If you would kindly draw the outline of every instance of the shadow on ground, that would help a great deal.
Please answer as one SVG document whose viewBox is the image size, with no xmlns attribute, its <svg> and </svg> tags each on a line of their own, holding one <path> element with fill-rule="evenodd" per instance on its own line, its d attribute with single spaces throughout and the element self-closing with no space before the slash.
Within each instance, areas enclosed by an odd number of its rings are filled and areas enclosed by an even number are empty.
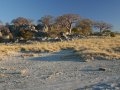
<svg viewBox="0 0 120 90">
<path fill-rule="evenodd" d="M 37 57 L 33 57 L 27 58 L 27 60 L 31 60 L 40 61 L 50 61 L 48 62 L 57 61 L 72 61 L 83 62 L 83 60 L 80 60 L 82 59 L 76 56 L 74 56 L 75 51 L 73 50 L 60 50 L 62 51 L 51 53 L 42 53 L 41 56 Z"/>
<path fill-rule="evenodd" d="M 120 90 L 120 83 L 96 83 L 96 84 L 88 86 L 86 86 L 82 88 L 74 89 L 77 90 Z"/>
</svg>

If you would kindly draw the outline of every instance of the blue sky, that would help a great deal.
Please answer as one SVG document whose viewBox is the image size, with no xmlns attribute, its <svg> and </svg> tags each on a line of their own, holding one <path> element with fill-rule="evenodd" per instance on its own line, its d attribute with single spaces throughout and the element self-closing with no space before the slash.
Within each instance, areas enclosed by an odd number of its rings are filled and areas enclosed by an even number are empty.
<svg viewBox="0 0 120 90">
<path fill-rule="evenodd" d="M 66 13 L 70 13 L 79 14 L 83 17 L 92 19 L 98 21 L 104 21 L 113 24 L 115 32 L 116 31 L 120 31 L 120 0 L 0 0 L 0 20 L 4 22 L 11 22 L 12 19 L 19 17 L 23 17 L 32 19 L 36 21 L 41 17 L 45 15 L 49 15 L 58 16 Z"/>
</svg>

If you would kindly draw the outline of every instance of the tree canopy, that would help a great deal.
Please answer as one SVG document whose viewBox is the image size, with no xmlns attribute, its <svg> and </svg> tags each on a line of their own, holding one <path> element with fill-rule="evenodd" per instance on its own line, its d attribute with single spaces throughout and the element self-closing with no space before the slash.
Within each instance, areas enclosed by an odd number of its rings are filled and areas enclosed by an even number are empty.
<svg viewBox="0 0 120 90">
<path fill-rule="evenodd" d="M 67 33 L 69 35 L 76 34 L 74 33 L 81 34 L 87 36 L 93 33 L 93 29 L 99 30 L 97 31 L 100 33 L 101 33 L 105 31 L 111 30 L 113 26 L 110 24 L 104 21 L 95 21 L 91 19 L 86 18 L 82 18 L 80 15 L 76 14 L 65 14 L 63 15 L 57 16 L 55 17 L 50 15 L 46 15 L 38 19 L 37 23 L 33 23 L 33 20 L 31 19 L 26 18 L 22 17 L 19 17 L 12 20 L 11 23 L 7 23 L 4 25 L 1 20 L 0 23 L 0 30 L 1 36 L 11 35 L 9 36 L 13 38 L 14 39 L 19 38 L 24 38 L 26 40 L 32 39 L 34 36 L 34 39 L 37 35 L 37 37 L 41 37 L 42 35 L 40 34 L 44 34 L 44 36 L 54 37 L 58 37 L 60 34 L 61 33 Z"/>
</svg>

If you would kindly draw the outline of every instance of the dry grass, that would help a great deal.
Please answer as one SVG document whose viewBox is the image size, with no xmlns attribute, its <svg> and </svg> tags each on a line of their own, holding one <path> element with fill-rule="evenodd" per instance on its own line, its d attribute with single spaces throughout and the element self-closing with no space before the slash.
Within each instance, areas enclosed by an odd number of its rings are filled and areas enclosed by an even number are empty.
<svg viewBox="0 0 120 90">
<path fill-rule="evenodd" d="M 5 78 L 10 76 L 8 74 L 4 74 L 0 73 L 0 78 Z"/>
<path fill-rule="evenodd" d="M 42 52 L 46 51 L 51 52 L 58 51 L 62 49 L 69 49 L 69 48 L 73 49 L 77 51 L 76 53 L 81 57 L 91 56 L 95 58 L 98 57 L 104 57 L 106 59 L 120 59 L 120 36 L 116 36 L 118 37 L 110 38 L 112 37 L 100 38 L 95 38 L 83 39 L 71 41 L 57 42 L 36 42 L 32 44 L 19 44 L 5 45 L 1 44 L 1 46 L 0 51 L 1 55 L 10 55 L 11 51 L 13 52 L 16 51 L 14 52 L 18 51 L 22 51 L 20 50 L 23 49 L 26 51 L 38 52 Z"/>
</svg>

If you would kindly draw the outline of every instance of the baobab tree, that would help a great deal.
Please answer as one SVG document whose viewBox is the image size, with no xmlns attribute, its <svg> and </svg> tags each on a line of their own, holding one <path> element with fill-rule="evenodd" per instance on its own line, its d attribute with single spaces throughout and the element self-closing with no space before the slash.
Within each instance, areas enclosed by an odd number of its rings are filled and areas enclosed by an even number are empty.
<svg viewBox="0 0 120 90">
<path fill-rule="evenodd" d="M 54 17 L 50 15 L 47 15 L 42 17 L 38 20 L 38 24 L 42 24 L 43 25 L 47 28 L 49 29 L 47 30 L 51 30 L 52 25 L 54 20 L 53 21 Z"/>
<path fill-rule="evenodd" d="M 32 20 L 21 17 L 17 17 L 19 18 L 13 19 L 11 23 L 12 23 L 16 26 L 28 25 L 32 25 Z"/>
<path fill-rule="evenodd" d="M 80 21 L 80 16 L 76 14 L 67 14 L 57 17 L 56 22 L 60 27 L 63 27 L 67 29 L 70 34 L 71 34 L 73 26 L 79 19 Z"/>
<path fill-rule="evenodd" d="M 100 30 L 100 33 L 104 32 L 103 31 L 112 29 L 113 26 L 111 24 L 104 22 L 94 22 L 94 27 Z"/>
</svg>

